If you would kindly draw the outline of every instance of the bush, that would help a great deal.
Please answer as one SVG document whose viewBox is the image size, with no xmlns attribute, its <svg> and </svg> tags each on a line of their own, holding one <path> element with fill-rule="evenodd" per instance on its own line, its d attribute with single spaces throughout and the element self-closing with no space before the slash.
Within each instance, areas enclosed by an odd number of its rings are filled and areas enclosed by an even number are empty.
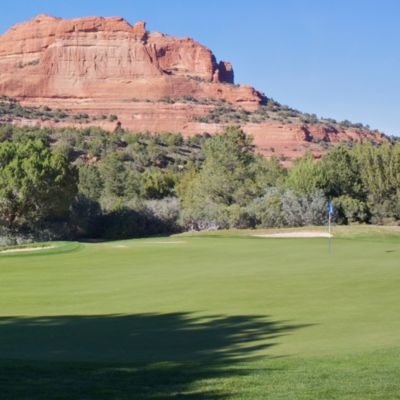
<svg viewBox="0 0 400 400">
<path fill-rule="evenodd" d="M 302 195 L 297 194 L 291 190 L 288 190 L 282 193 L 282 215 L 285 226 L 289 226 L 293 227 L 300 226 L 304 225 L 304 221 L 303 216 L 304 209 L 302 199 Z"/>
<path fill-rule="evenodd" d="M 310 196 L 303 197 L 302 200 L 304 212 L 303 217 L 303 225 L 324 225 L 327 220 L 327 201 L 322 191 L 318 190 Z"/>
<path fill-rule="evenodd" d="M 351 197 L 347 195 L 343 195 L 333 200 L 334 207 L 336 211 L 336 222 L 345 224 L 357 222 L 367 222 L 369 219 L 369 211 L 366 203 L 360 200 Z"/>
<path fill-rule="evenodd" d="M 321 225 L 325 223 L 326 219 L 326 199 L 321 191 L 317 191 L 311 195 L 302 195 L 290 190 L 286 190 L 275 188 L 269 188 L 262 197 L 255 199 L 248 209 L 254 225 L 260 228 L 267 228 L 287 226 L 291 227 L 309 225 Z"/>
<path fill-rule="evenodd" d="M 164 197 L 170 196 L 173 192 L 174 187 L 176 182 L 176 177 L 172 173 L 166 172 L 162 172 L 157 169 L 151 169 L 153 170 L 148 170 L 143 173 L 143 197 L 146 199 L 160 199 Z"/>
<path fill-rule="evenodd" d="M 133 202 L 131 203 L 126 203 L 102 216 L 101 223 L 103 229 L 102 236 L 106 239 L 126 239 L 136 237 L 141 237 L 158 234 L 166 234 L 176 232 L 180 230 L 178 223 L 180 209 L 178 199 L 174 198 L 166 198 L 168 199 L 146 201 L 142 204 Z"/>
<path fill-rule="evenodd" d="M 83 238 L 101 238 L 103 234 L 102 219 L 102 212 L 98 202 L 79 194 L 76 199 L 71 208 L 70 223 L 71 229 L 74 234 L 74 237 Z"/>
<path fill-rule="evenodd" d="M 204 230 L 209 230 L 226 229 L 230 227 L 228 211 L 226 206 L 210 202 L 184 209 L 181 215 L 181 223 L 185 230 L 190 230 L 188 231 L 197 230 L 199 231 Z"/>
<path fill-rule="evenodd" d="M 260 228 L 282 227 L 284 223 L 282 205 L 282 194 L 280 190 L 276 188 L 269 188 L 262 197 L 255 199 L 249 207 L 249 211 L 251 215 L 253 220 L 253 224 Z"/>
<path fill-rule="evenodd" d="M 229 228 L 233 228 L 242 229 L 247 228 L 254 227 L 253 221 L 251 215 L 247 209 L 247 208 L 243 207 L 238 204 L 234 204 L 229 206 L 226 210 L 227 216 L 227 221 L 229 225 Z"/>
<path fill-rule="evenodd" d="M 148 200 L 144 202 L 144 207 L 146 212 L 150 219 L 152 219 L 158 225 L 154 230 L 167 233 L 179 231 L 180 227 L 178 222 L 180 214 L 180 202 L 178 198 L 174 197 L 168 197 L 158 200 Z"/>
<path fill-rule="evenodd" d="M 152 233 L 148 226 L 149 222 L 145 213 L 140 210 L 136 210 L 125 207 L 123 207 L 103 215 L 102 220 L 103 232 L 102 237 L 109 240 L 123 239 L 127 239 L 135 237 L 142 237 Z"/>
<path fill-rule="evenodd" d="M 69 240 L 73 238 L 66 222 L 57 222 L 53 223 L 47 223 L 33 227 L 13 228 L 2 226 L 0 226 L 0 246 L 9 246 L 39 242 L 45 242 L 59 240 Z"/>
<path fill-rule="evenodd" d="M 290 190 L 284 192 L 282 199 L 282 204 L 283 218 L 285 225 L 290 226 L 319 225 L 323 225 L 326 221 L 327 217 L 326 204 L 326 199 L 321 191 L 317 191 L 310 195 L 303 195 L 297 194 Z"/>
</svg>

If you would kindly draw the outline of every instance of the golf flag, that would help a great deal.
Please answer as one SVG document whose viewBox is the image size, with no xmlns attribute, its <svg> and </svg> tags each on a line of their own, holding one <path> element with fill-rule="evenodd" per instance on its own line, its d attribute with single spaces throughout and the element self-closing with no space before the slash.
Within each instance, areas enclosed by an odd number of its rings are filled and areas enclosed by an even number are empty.
<svg viewBox="0 0 400 400">
<path fill-rule="evenodd" d="M 332 215 L 334 214 L 334 210 L 332 201 L 329 201 L 327 207 L 329 215 L 333 216 Z"/>
</svg>

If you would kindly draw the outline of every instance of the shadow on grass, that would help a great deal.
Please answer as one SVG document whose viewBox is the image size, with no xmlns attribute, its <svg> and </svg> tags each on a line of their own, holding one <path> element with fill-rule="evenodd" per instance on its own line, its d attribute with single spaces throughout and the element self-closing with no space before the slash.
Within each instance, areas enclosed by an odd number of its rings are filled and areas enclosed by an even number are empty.
<svg viewBox="0 0 400 400">
<path fill-rule="evenodd" d="M 159 314 L 40 317 L 34 318 L 0 317 L 0 385 L 1 399 L 39 399 L 43 398 L 74 399 L 150 399 L 158 400 L 172 398 L 187 399 L 207 399 L 212 400 L 228 398 L 230 394 L 228 389 L 221 390 L 216 387 L 219 379 L 246 374 L 250 372 L 241 368 L 241 362 L 256 358 L 260 352 L 278 343 L 279 337 L 305 325 L 291 325 L 257 316 L 213 316 L 199 318 L 187 313 Z"/>
</svg>

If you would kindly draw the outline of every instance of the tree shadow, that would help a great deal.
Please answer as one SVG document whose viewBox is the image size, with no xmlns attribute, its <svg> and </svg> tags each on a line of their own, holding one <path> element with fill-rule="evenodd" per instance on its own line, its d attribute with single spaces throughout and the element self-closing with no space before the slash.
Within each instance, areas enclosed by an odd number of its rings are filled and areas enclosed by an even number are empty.
<svg viewBox="0 0 400 400">
<path fill-rule="evenodd" d="M 239 367 L 245 361 L 254 359 L 270 347 L 277 345 L 279 337 L 307 325 L 293 325 L 259 316 L 218 316 L 196 317 L 189 313 L 172 313 L 166 314 L 109 315 L 85 316 L 0 317 L 0 373 L 0 391 L 3 399 L 38 398 L 77 399 L 150 399 L 157 400 L 173 398 L 186 399 L 204 399 L 215 400 L 229 397 L 228 389 L 216 391 L 214 382 L 227 376 L 248 374 L 250 370 Z M 205 387 L 201 382 L 208 382 Z"/>
</svg>

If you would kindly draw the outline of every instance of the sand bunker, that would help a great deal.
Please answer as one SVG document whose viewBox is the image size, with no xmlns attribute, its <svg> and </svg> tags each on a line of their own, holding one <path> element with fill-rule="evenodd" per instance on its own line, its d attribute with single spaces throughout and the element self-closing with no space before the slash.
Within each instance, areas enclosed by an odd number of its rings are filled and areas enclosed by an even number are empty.
<svg viewBox="0 0 400 400">
<path fill-rule="evenodd" d="M 187 242 L 183 241 L 156 241 L 158 242 L 154 242 L 142 243 L 148 245 L 167 244 L 183 244 Z"/>
<path fill-rule="evenodd" d="M 155 241 L 153 242 L 138 242 L 137 244 L 146 246 L 161 245 L 166 245 L 183 244 L 187 242 L 183 241 Z M 117 245 L 111 246 L 114 248 L 122 249 L 133 248 L 126 245 L 124 245 L 120 244 L 122 245 Z"/>
<path fill-rule="evenodd" d="M 255 237 L 270 238 L 319 238 L 323 237 L 326 238 L 333 237 L 333 235 L 326 232 L 319 232 L 305 231 L 299 232 L 293 231 L 295 232 L 270 233 L 272 234 L 259 234 L 251 235 Z"/>
<path fill-rule="evenodd" d="M 0 251 L 0 254 L 11 253 L 27 252 L 43 250 L 54 248 L 54 246 L 47 246 L 45 247 L 41 247 L 23 248 L 9 249 Z"/>
</svg>

